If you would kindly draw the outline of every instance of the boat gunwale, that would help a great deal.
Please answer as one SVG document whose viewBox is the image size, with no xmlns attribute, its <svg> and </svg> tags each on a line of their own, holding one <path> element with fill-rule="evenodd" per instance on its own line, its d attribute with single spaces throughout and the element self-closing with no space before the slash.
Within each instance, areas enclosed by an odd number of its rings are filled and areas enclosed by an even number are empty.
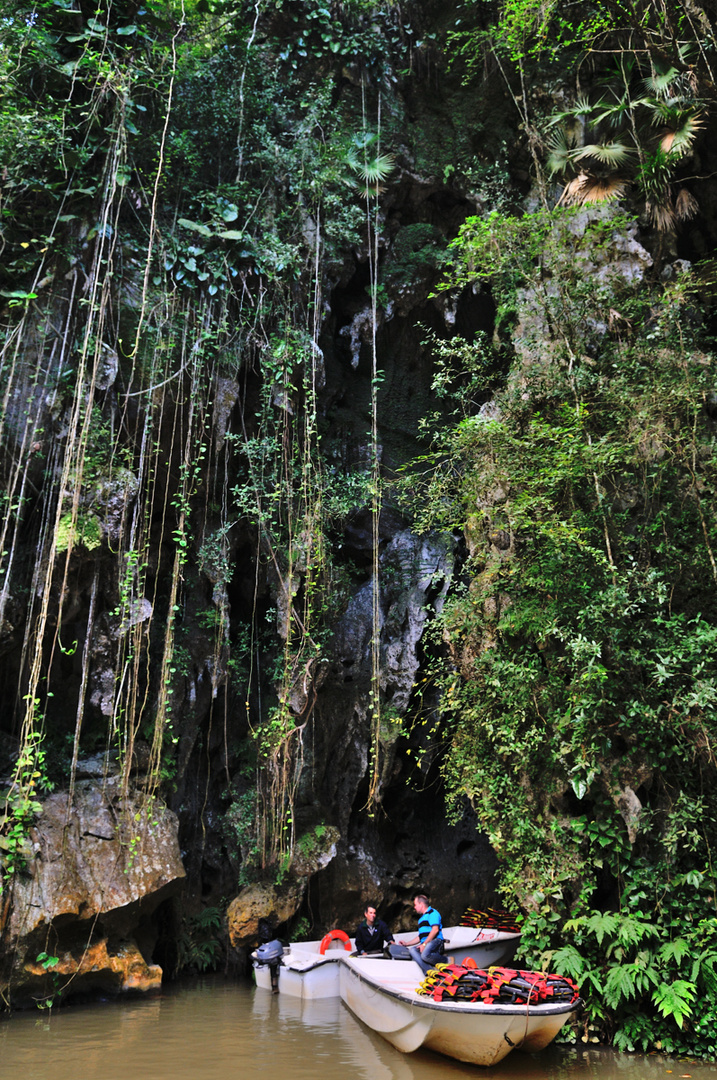
<svg viewBox="0 0 717 1080">
<path fill-rule="evenodd" d="M 543 1016 L 558 1015 L 577 1010 L 580 1004 L 580 999 L 570 1003 L 560 1003 L 518 1004 L 488 1005 L 476 1002 L 454 1001 L 437 1002 L 424 995 L 418 995 L 416 991 L 402 991 L 394 990 L 364 974 L 353 965 L 346 962 L 351 958 L 347 957 L 342 959 L 349 969 L 361 980 L 377 990 L 401 1001 L 405 1004 L 422 1008 L 431 1009 L 441 1012 L 446 1011 L 454 1013 L 463 1012 L 473 1015 L 532 1015 Z"/>
<path fill-rule="evenodd" d="M 304 967 L 293 966 L 291 963 L 285 963 L 285 961 L 290 955 L 281 959 L 279 965 L 287 970 L 302 974 L 306 972 L 314 970 L 329 963 L 334 963 L 342 959 L 344 954 L 339 952 L 339 950 L 333 950 L 339 955 L 332 957 L 317 954 L 315 962 L 313 959 Z M 306 953 L 307 957 L 313 957 L 314 954 Z"/>
</svg>

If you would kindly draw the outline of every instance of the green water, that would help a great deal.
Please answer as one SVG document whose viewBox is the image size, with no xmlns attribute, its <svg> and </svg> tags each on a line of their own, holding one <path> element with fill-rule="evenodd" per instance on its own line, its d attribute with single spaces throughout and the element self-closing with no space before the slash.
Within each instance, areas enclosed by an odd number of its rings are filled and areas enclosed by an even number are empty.
<svg viewBox="0 0 717 1080">
<path fill-rule="evenodd" d="M 685 1063 L 661 1057 L 621 1055 L 597 1048 L 572 1049 L 554 1046 L 533 1057 L 514 1052 L 495 1068 L 485 1069 L 460 1064 L 426 1051 L 404 1056 L 356 1021 L 339 1000 L 303 1002 L 256 989 L 250 983 L 216 980 L 175 988 L 154 998 L 70 1006 L 50 1013 L 23 1012 L 0 1020 L 0 1077 L 4 1080 L 122 1080 L 286 1080 L 455 1080 L 468 1077 L 507 1080 L 676 1080 L 717 1080 L 717 1065 Z"/>
</svg>

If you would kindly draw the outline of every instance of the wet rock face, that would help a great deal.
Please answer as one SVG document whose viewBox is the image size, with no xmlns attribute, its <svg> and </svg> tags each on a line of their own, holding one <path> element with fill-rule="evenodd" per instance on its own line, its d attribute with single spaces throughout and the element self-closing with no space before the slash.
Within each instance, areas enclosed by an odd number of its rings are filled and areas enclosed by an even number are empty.
<svg viewBox="0 0 717 1080">
<path fill-rule="evenodd" d="M 230 904 L 227 913 L 230 942 L 234 948 L 242 950 L 255 947 L 258 941 L 260 920 L 266 920 L 271 926 L 281 926 L 294 916 L 302 900 L 305 882 L 300 880 L 283 887 L 261 883 L 249 886 L 243 890 Z"/>
<path fill-rule="evenodd" d="M 284 925 L 296 914 L 304 898 L 309 879 L 330 864 L 335 858 L 340 841 L 339 829 L 331 827 L 322 827 L 307 833 L 298 840 L 286 884 L 257 883 L 244 888 L 228 907 L 227 916 L 230 943 L 242 959 L 246 960 L 246 952 L 255 946 L 259 938 L 260 922 L 264 922 L 275 929 Z"/>
<path fill-rule="evenodd" d="M 369 762 L 373 611 L 372 584 L 370 580 L 356 591 L 332 640 L 333 664 L 317 699 L 312 736 L 312 751 L 306 755 L 307 768 L 311 770 L 311 787 L 345 837 Z M 393 721 L 405 712 L 421 666 L 421 638 L 433 611 L 441 610 L 453 569 L 453 538 L 442 536 L 418 536 L 407 529 L 401 529 L 386 544 L 380 560 L 380 685 L 385 714 L 381 729 L 381 796 L 390 788 L 397 771 L 397 740 L 402 727 Z"/>
<path fill-rule="evenodd" d="M 6 892 L 0 918 L 0 992 L 10 1005 L 20 1007 L 58 995 L 62 998 L 85 992 L 117 993 L 158 988 L 163 970 L 151 962 L 156 935 L 151 918 L 159 905 L 177 891 L 185 875 L 179 852 L 176 817 L 157 799 L 150 803 L 134 790 L 123 796 L 118 778 L 78 781 L 73 798 L 63 791 L 50 796 L 28 838 L 26 871 L 15 875 Z"/>
<path fill-rule="evenodd" d="M 332 639 L 333 663 L 318 694 L 310 735 L 304 743 L 304 761 L 297 820 L 332 822 L 321 826 L 327 858 L 314 858 L 314 865 L 292 865 L 290 879 L 283 887 L 256 885 L 243 890 L 228 908 L 228 921 L 233 947 L 246 950 L 257 945 L 260 918 L 267 918 L 278 935 L 290 937 L 294 917 L 307 918 L 318 934 L 337 925 L 351 933 L 369 900 L 377 903 L 396 930 L 415 927 L 412 899 L 417 892 L 429 892 L 447 924 L 457 922 L 467 905 L 484 905 L 494 900 L 496 860 L 486 837 L 478 832 L 474 815 L 467 813 L 460 823 L 448 825 L 438 776 L 418 773 L 412 756 L 406 756 L 403 726 L 395 719 L 406 712 L 421 669 L 421 644 L 426 625 L 443 604 L 453 568 L 454 542 L 450 536 L 418 536 L 404 527 L 385 540 L 380 561 L 380 683 L 386 711 L 380 734 L 380 808 L 373 819 L 366 812 L 370 736 L 371 643 L 373 623 L 371 580 L 357 589 Z"/>
<path fill-rule="evenodd" d="M 638 223 L 633 222 L 626 226 L 618 208 L 611 204 L 596 205 L 571 216 L 567 222 L 554 226 L 554 234 L 562 239 L 566 249 L 571 251 L 571 258 L 564 270 L 590 283 L 596 294 L 604 297 L 605 318 L 591 316 L 574 318 L 572 347 L 577 354 L 594 355 L 606 335 L 624 320 L 623 316 L 612 308 L 614 291 L 636 286 L 642 282 L 653 265 L 653 258 L 638 240 Z M 552 313 L 559 306 L 561 285 L 556 276 L 518 292 L 518 323 L 512 335 L 512 343 L 519 361 L 510 375 L 510 380 L 520 387 L 555 355 L 564 352 L 564 343 L 555 338 L 551 327 Z M 600 226 L 609 242 L 597 242 L 591 229 Z"/>
<path fill-rule="evenodd" d="M 477 831 L 474 815 L 468 813 L 456 824 L 447 823 L 441 794 L 434 788 L 422 791 L 403 789 L 378 822 L 359 821 L 336 859 L 311 881 L 308 892 L 308 908 L 317 922 L 327 927 L 338 926 L 351 933 L 358 923 L 367 904 L 375 903 L 394 931 L 415 929 L 416 918 L 412 898 L 418 893 L 426 893 L 441 914 L 444 925 L 457 925 L 467 906 L 484 907 L 494 902 L 497 860 L 486 836 Z"/>
</svg>

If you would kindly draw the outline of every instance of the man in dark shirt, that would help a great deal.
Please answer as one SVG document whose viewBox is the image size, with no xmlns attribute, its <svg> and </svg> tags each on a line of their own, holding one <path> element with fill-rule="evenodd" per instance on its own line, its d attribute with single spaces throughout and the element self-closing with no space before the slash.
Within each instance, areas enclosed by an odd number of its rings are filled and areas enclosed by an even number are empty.
<svg viewBox="0 0 717 1080">
<path fill-rule="evenodd" d="M 360 954 L 371 952 L 380 952 L 386 944 L 393 943 L 393 936 L 386 923 L 377 917 L 376 908 L 373 904 L 368 904 L 365 910 L 365 919 L 358 927 L 355 934 L 356 952 Z"/>
</svg>

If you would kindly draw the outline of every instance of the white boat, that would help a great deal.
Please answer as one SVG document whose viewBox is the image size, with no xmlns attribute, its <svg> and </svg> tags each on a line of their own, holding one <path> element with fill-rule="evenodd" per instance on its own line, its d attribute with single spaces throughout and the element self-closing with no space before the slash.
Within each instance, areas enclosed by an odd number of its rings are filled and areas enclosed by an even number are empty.
<svg viewBox="0 0 717 1080">
<path fill-rule="evenodd" d="M 326 940 L 303 942 L 288 946 L 276 965 L 261 963 L 256 952 L 252 953 L 255 980 L 258 987 L 268 990 L 276 989 L 280 992 L 307 1000 L 340 996 L 339 960 L 355 950 L 355 939 L 347 938 L 329 941 L 322 955 L 321 948 Z M 445 961 L 458 964 L 467 958 L 472 958 L 480 969 L 495 965 L 509 965 L 520 942 L 520 933 L 506 932 L 490 928 L 452 926 L 443 929 L 445 941 Z M 394 940 L 399 944 L 416 938 L 415 930 L 394 934 Z M 412 964 L 412 961 L 402 960 L 382 963 Z M 274 976 L 277 981 L 276 987 L 271 986 Z"/>
<path fill-rule="evenodd" d="M 341 999 L 356 1017 L 399 1050 L 408 1054 L 423 1047 L 462 1061 L 484 1066 L 491 1066 L 502 1060 L 512 1049 L 535 1052 L 545 1048 L 555 1037 L 577 1007 L 577 1001 L 531 1005 L 511 1004 L 487 1004 L 454 1000 L 436 1001 L 415 991 L 425 976 L 415 961 L 401 962 L 345 956 L 339 965 Z"/>
</svg>

